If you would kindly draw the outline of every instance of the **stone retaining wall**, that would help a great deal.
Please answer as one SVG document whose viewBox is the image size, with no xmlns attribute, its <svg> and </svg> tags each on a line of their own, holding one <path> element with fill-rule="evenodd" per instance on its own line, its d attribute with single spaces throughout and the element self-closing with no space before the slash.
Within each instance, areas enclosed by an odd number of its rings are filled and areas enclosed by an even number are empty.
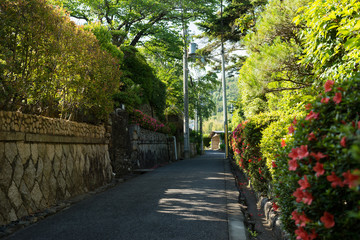
<svg viewBox="0 0 360 240">
<path fill-rule="evenodd" d="M 132 149 L 130 161 L 133 169 L 137 169 L 152 168 L 175 160 L 174 145 L 172 138 L 169 138 L 166 134 L 150 131 L 142 128 L 136 125 L 132 125 L 129 127 L 130 139 L 132 145 Z"/>
<path fill-rule="evenodd" d="M 54 119 L 12 112 L 0 112 L 0 225 L 4 225 L 43 210 L 64 200 L 97 188 L 112 180 L 112 169 L 108 151 L 107 133 L 104 127 L 72 122 L 59 119 Z"/>
<path fill-rule="evenodd" d="M 165 134 L 144 129 L 136 125 L 129 125 L 129 117 L 127 111 L 120 110 L 111 115 L 112 125 L 112 131 L 110 149 L 110 155 L 114 171 L 119 178 L 137 169 L 152 168 L 176 160 L 175 153 L 174 141 L 172 137 L 169 137 Z M 181 144 L 177 142 L 178 147 L 177 152 L 179 160 L 182 150 L 178 148 Z"/>
</svg>

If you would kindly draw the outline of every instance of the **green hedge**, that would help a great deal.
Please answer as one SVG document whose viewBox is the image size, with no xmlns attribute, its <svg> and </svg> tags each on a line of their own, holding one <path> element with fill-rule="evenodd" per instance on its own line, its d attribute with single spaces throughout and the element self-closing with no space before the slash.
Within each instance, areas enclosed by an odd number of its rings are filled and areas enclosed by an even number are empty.
<svg viewBox="0 0 360 240">
<path fill-rule="evenodd" d="M 53 7 L 44 0 L 1 0 L 0 5 L 0 109 L 4 110 L 17 111 L 67 119 L 96 123 L 108 120 L 108 115 L 113 109 L 112 95 L 119 90 L 120 84 L 119 60 L 101 49 L 99 42 L 91 32 L 75 25 L 63 10 Z"/>
<path fill-rule="evenodd" d="M 236 162 L 241 169 L 249 176 L 252 185 L 255 190 L 267 195 L 269 183 L 271 182 L 271 177 L 270 172 L 266 165 L 266 159 L 263 157 L 260 146 L 263 130 L 273 122 L 278 120 L 280 116 L 279 113 L 267 113 L 256 115 L 248 120 L 241 123 L 234 130 L 230 141 Z"/>
</svg>

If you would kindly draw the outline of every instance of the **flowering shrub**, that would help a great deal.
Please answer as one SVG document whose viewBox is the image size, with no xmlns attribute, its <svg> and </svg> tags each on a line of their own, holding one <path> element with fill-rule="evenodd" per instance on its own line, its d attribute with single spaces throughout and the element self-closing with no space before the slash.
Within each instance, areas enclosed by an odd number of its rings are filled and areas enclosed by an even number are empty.
<svg viewBox="0 0 360 240">
<path fill-rule="evenodd" d="M 139 110 L 135 109 L 130 113 L 130 115 L 131 123 L 134 124 L 141 126 L 142 128 L 157 132 L 159 132 L 169 134 L 170 132 L 170 128 L 162 123 L 151 117 L 145 114 Z"/>
<path fill-rule="evenodd" d="M 238 165 L 248 176 L 251 181 L 253 187 L 257 192 L 267 193 L 268 188 L 268 184 L 271 180 L 270 172 L 262 155 L 260 149 L 260 141 L 262 137 L 262 132 L 272 121 L 277 120 L 278 116 L 275 114 L 259 114 L 248 120 L 241 123 L 236 127 L 234 131 L 231 139 L 231 143 L 232 149 L 234 153 L 235 160 Z"/>
<path fill-rule="evenodd" d="M 360 194 L 359 190 L 360 168 L 359 146 L 360 132 L 360 100 L 359 96 L 360 86 L 360 78 L 354 78 L 338 84 L 328 79 L 324 86 L 324 92 L 318 96 L 314 102 L 307 106 L 307 116 L 296 121 L 289 130 L 292 139 L 284 144 L 278 151 L 279 156 L 276 160 L 277 168 L 274 174 L 275 193 L 278 197 L 277 201 L 282 215 L 282 221 L 285 228 L 295 239 L 360 239 Z"/>
</svg>

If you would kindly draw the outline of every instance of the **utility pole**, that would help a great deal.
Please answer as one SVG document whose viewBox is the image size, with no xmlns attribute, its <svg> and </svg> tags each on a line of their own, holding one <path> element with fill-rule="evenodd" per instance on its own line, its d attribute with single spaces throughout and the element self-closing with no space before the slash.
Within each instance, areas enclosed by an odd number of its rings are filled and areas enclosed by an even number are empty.
<svg viewBox="0 0 360 240">
<path fill-rule="evenodd" d="M 222 26 L 221 39 L 221 60 L 222 78 L 223 98 L 223 104 L 224 124 L 225 144 L 225 158 L 228 158 L 228 134 L 227 115 L 227 108 L 226 89 L 225 69 L 224 44 L 223 33 L 223 28 Z M 223 25 L 223 1 L 221 0 L 221 25 Z"/>
<path fill-rule="evenodd" d="M 183 34 L 184 44 L 183 65 L 183 83 L 184 103 L 184 158 L 186 159 L 190 158 L 190 154 L 189 129 L 189 108 L 188 89 L 188 70 L 189 72 L 188 66 L 188 62 L 187 55 L 188 57 L 187 48 L 187 33 L 186 24 L 184 18 L 184 14 L 183 16 Z M 183 9 L 183 13 L 185 13 L 185 9 Z"/>
</svg>

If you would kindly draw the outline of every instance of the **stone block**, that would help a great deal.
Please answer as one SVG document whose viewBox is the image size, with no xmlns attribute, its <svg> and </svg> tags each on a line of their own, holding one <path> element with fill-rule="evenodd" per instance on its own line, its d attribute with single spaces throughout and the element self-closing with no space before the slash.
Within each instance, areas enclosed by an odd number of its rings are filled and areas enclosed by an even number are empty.
<svg viewBox="0 0 360 240">
<path fill-rule="evenodd" d="M 63 154 L 63 152 L 62 145 L 60 144 L 55 144 L 54 148 L 55 156 L 58 156 L 56 157 L 61 158 Z"/>
<path fill-rule="evenodd" d="M 56 155 L 55 155 L 53 163 L 53 173 L 56 177 L 61 169 L 61 157 L 59 157 Z"/>
<path fill-rule="evenodd" d="M 67 167 L 67 171 L 70 175 L 72 173 L 74 166 L 74 160 L 72 155 L 69 155 L 66 162 Z"/>
<path fill-rule="evenodd" d="M 50 176 L 52 172 L 53 164 L 52 166 L 53 160 L 48 158 L 48 156 L 46 156 L 43 162 L 43 175 L 48 181 L 50 178 Z"/>
<path fill-rule="evenodd" d="M 50 178 L 49 180 L 43 179 L 43 181 L 41 183 L 41 188 L 44 199 L 47 200 L 49 199 L 50 191 Z"/>
<path fill-rule="evenodd" d="M 26 208 L 22 205 L 21 205 L 17 212 L 16 213 L 16 214 L 19 220 L 20 218 L 21 220 L 21 218 L 26 216 L 29 215 L 29 214 Z"/>
<path fill-rule="evenodd" d="M 10 163 L 12 163 L 18 154 L 17 147 L 15 142 L 8 142 L 6 143 L 5 144 L 5 155 L 7 159 Z"/>
<path fill-rule="evenodd" d="M 30 157 L 31 153 L 30 144 L 29 144 L 22 142 L 16 142 L 18 151 L 22 164 L 25 164 L 28 160 Z"/>
<path fill-rule="evenodd" d="M 17 187 L 21 186 L 20 185 L 20 183 L 22 179 L 24 171 L 23 166 L 23 165 L 20 158 L 16 158 L 15 162 L 15 166 L 14 171 L 13 180 L 16 184 Z"/>
<path fill-rule="evenodd" d="M 19 208 L 22 203 L 23 203 L 20 192 L 19 191 L 15 183 L 13 181 L 8 191 L 8 196 L 11 203 L 17 208 Z"/>
<path fill-rule="evenodd" d="M 42 143 L 38 143 L 37 145 L 38 149 L 38 153 L 39 157 L 43 158 L 44 159 L 46 155 L 46 144 Z"/>
<path fill-rule="evenodd" d="M 25 205 L 30 213 L 31 211 L 36 209 L 33 209 L 33 202 L 31 198 L 31 194 L 29 190 L 29 189 L 24 181 L 22 181 L 20 185 L 20 193 L 22 197 L 24 203 L 24 207 Z"/>
<path fill-rule="evenodd" d="M 31 157 L 35 165 L 36 163 L 37 165 L 38 155 L 39 157 L 38 152 L 38 144 L 37 144 L 33 143 L 35 144 L 30 144 L 31 153 Z"/>
<path fill-rule="evenodd" d="M 0 164 L 2 160 L 5 159 L 5 143 L 4 142 L 0 142 Z"/>
<path fill-rule="evenodd" d="M 11 209 L 11 205 L 9 200 L 7 194 L 5 194 L 0 188 L 0 213 L 5 215 L 7 215 L 9 210 Z"/>
<path fill-rule="evenodd" d="M 44 166 L 43 159 L 40 157 L 39 157 L 37 162 L 36 169 L 36 176 L 35 176 L 38 181 L 41 181 L 43 174 L 43 170 Z"/>
<path fill-rule="evenodd" d="M 8 161 L 6 159 L 2 158 L 1 160 L 0 158 L 0 186 L 4 187 L 4 189 L 8 189 L 10 185 L 12 178 L 13 171 L 12 167 Z"/>
<path fill-rule="evenodd" d="M 14 221 L 18 220 L 16 213 L 16 211 L 12 208 L 9 213 L 9 221 Z"/>
<path fill-rule="evenodd" d="M 61 191 L 62 195 L 66 194 L 65 193 L 66 187 L 66 182 L 64 177 L 62 173 L 60 172 L 58 176 L 57 177 L 57 181 L 59 188 Z"/>
<path fill-rule="evenodd" d="M 47 144 L 46 147 L 46 155 L 49 160 L 50 158 L 50 161 L 53 161 L 55 153 L 55 148 L 53 144 Z"/>
<path fill-rule="evenodd" d="M 36 180 L 34 187 L 31 192 L 31 197 L 35 204 L 38 208 L 41 207 L 41 200 L 43 199 L 43 195 L 39 185 L 37 181 Z"/>
</svg>

